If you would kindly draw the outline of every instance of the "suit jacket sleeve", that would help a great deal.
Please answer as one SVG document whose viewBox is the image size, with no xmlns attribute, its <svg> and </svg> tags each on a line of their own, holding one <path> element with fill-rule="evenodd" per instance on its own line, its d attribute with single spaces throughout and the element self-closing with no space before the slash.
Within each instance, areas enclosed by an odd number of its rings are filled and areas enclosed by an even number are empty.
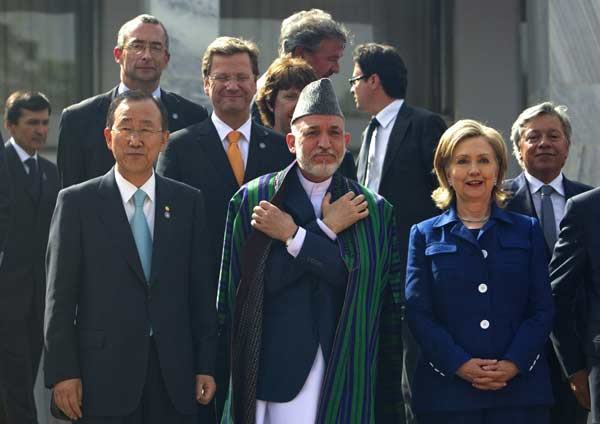
<svg viewBox="0 0 600 424">
<path fill-rule="evenodd" d="M 463 363 L 471 359 L 471 355 L 455 342 L 451 334 L 436 319 L 434 309 L 434 295 L 432 285 L 432 272 L 426 261 L 425 250 L 425 238 L 417 225 L 413 225 L 411 229 L 407 265 L 406 292 L 406 314 L 409 326 L 415 338 L 418 342 L 426 359 L 432 362 L 433 366 L 447 376 L 453 375 Z"/>
<path fill-rule="evenodd" d="M 193 249 L 191 266 L 190 293 L 192 329 L 196 355 L 196 374 L 203 374 L 214 375 L 214 371 L 216 355 L 217 331 L 217 311 L 215 306 L 216 292 L 216 282 L 207 277 L 212 255 L 210 247 L 210 238 L 208 237 L 207 222 L 204 199 L 200 191 L 195 195 L 193 231 Z"/>
<path fill-rule="evenodd" d="M 435 114 L 430 114 L 428 117 L 424 127 L 422 141 L 420 145 L 421 151 L 422 169 L 428 173 L 429 188 L 432 192 L 438 185 L 437 178 L 433 172 L 433 163 L 435 152 L 441 136 L 447 128 L 446 124 L 441 117 Z"/>
<path fill-rule="evenodd" d="M 585 356 L 576 329 L 576 314 L 574 313 L 576 294 L 579 288 L 584 285 L 586 269 L 588 262 L 585 246 L 586 234 L 579 204 L 569 200 L 566 206 L 558 241 L 555 246 L 553 259 L 550 264 L 550 277 L 556 308 L 556 317 L 554 329 L 551 337 L 560 363 L 567 375 L 571 375 L 580 370 L 586 368 Z"/>
<path fill-rule="evenodd" d="M 11 209 L 10 205 L 12 196 L 11 191 L 11 186 L 9 178 L 8 167 L 5 158 L 4 145 L 0 140 L 0 254 L 1 256 L 8 231 L 11 214 Z M 2 264 L 2 260 L 0 255 L 0 268 Z"/>
<path fill-rule="evenodd" d="M 551 293 L 548 276 L 545 240 L 538 222 L 536 218 L 529 218 L 531 225 L 530 235 L 531 245 L 530 272 L 530 285 L 527 315 L 520 325 L 512 342 L 504 357 L 516 364 L 522 374 L 531 372 L 545 347 L 554 319 L 554 306 Z"/>
<path fill-rule="evenodd" d="M 170 139 L 166 146 L 165 151 L 160 154 L 158 161 L 156 170 L 158 174 L 178 181 L 182 181 L 181 175 L 180 166 L 178 162 L 177 151 L 177 143 Z"/>
<path fill-rule="evenodd" d="M 59 126 L 58 142 L 57 159 L 57 163 L 61 187 L 67 187 L 85 180 L 84 169 L 84 157 L 81 149 L 82 145 L 83 129 L 80 127 L 85 124 L 86 120 L 81 119 L 76 116 L 76 112 L 70 109 L 65 109 L 62 114 Z"/>
<path fill-rule="evenodd" d="M 47 284 L 45 326 L 45 380 L 46 386 L 51 387 L 62 380 L 80 377 L 80 371 L 78 349 L 78 336 L 76 332 L 75 322 L 81 276 L 81 258 L 80 254 L 81 236 L 81 218 L 77 200 L 74 192 L 60 191 L 51 224 L 46 262 L 47 268 Z"/>
</svg>

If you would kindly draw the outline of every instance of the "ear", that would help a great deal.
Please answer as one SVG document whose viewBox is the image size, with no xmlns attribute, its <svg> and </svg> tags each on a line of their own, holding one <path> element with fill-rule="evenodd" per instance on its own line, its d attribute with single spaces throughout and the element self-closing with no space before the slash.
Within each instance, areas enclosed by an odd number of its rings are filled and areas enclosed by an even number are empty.
<svg viewBox="0 0 600 424">
<path fill-rule="evenodd" d="M 378 74 L 374 73 L 376 74 L 372 74 L 368 79 L 368 82 L 372 89 L 376 89 L 380 87 L 381 85 L 381 80 Z"/>
<path fill-rule="evenodd" d="M 344 137 L 344 143 L 346 147 L 348 146 L 351 139 L 351 134 L 347 132 L 345 132 Z"/>
<path fill-rule="evenodd" d="M 160 150 L 161 154 L 165 150 L 168 140 L 170 134 L 168 130 L 167 130 L 163 132 L 161 136 L 162 140 L 161 141 L 161 148 Z"/>
<path fill-rule="evenodd" d="M 106 127 L 104 130 L 104 135 L 105 139 L 108 149 L 112 151 L 112 133 L 110 128 Z"/>
<path fill-rule="evenodd" d="M 290 152 L 295 155 L 296 154 L 295 141 L 295 135 L 294 137 L 293 133 L 288 133 L 286 136 L 286 143 Z"/>
<path fill-rule="evenodd" d="M 203 81 L 204 92 L 206 96 L 208 96 L 210 99 L 210 81 L 208 76 L 204 76 Z"/>
<path fill-rule="evenodd" d="M 121 48 L 117 46 L 115 46 L 113 50 L 113 54 L 114 56 L 115 62 L 121 64 L 121 60 L 122 54 L 123 52 Z"/>
<path fill-rule="evenodd" d="M 299 47 L 295 47 L 291 54 L 293 56 L 291 57 L 296 57 L 305 58 L 305 56 L 306 50 L 304 46 L 297 46 Z"/>
</svg>

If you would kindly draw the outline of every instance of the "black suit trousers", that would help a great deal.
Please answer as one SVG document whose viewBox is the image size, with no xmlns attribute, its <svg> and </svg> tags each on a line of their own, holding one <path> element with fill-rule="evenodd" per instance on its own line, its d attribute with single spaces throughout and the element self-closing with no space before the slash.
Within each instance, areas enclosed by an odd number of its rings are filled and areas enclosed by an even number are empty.
<svg viewBox="0 0 600 424">
<path fill-rule="evenodd" d="M 41 357 L 43 342 L 43 307 L 36 307 L 32 306 L 29 312 L 22 318 L 10 320 L 6 319 L 0 319 L 0 404 L 0 424 L 37 424 L 37 416 L 33 392 L 35 382 Z"/>
<path fill-rule="evenodd" d="M 171 401 L 165 385 L 160 366 L 158 355 L 154 341 L 153 339 L 150 344 L 147 373 L 141 400 L 135 410 L 129 415 L 118 417 L 86 416 L 85 411 L 82 411 L 84 416 L 77 424 L 163 424 L 167 423 L 171 424 L 194 424 L 196 421 L 196 415 L 183 415 L 178 412 Z"/>
</svg>

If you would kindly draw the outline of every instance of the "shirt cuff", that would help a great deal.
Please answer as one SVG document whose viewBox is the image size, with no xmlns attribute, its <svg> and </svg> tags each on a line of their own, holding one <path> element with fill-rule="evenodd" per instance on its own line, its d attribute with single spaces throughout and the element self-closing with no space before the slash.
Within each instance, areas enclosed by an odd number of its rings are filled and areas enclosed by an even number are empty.
<svg viewBox="0 0 600 424">
<path fill-rule="evenodd" d="M 322 220 L 317 218 L 317 223 L 323 232 L 333 241 L 337 240 L 337 234 L 332 231 Z"/>
<path fill-rule="evenodd" d="M 300 252 L 304 242 L 306 234 L 306 230 L 304 228 L 299 226 L 296 234 L 289 245 L 287 246 L 287 250 L 290 255 L 296 258 Z"/>
</svg>

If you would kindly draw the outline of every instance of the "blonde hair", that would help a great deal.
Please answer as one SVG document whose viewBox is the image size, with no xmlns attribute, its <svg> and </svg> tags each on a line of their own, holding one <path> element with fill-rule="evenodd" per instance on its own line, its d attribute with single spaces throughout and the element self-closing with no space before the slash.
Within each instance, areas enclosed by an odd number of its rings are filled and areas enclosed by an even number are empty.
<svg viewBox="0 0 600 424">
<path fill-rule="evenodd" d="M 481 137 L 485 139 L 493 149 L 498 168 L 497 182 L 493 189 L 492 195 L 497 205 L 503 207 L 510 194 L 501 188 L 501 183 L 504 178 L 507 167 L 507 149 L 504 141 L 499 132 L 492 128 L 486 126 L 475 120 L 466 119 L 458 121 L 444 132 L 441 137 L 434 156 L 434 169 L 440 186 L 432 193 L 432 198 L 439 209 L 446 209 L 451 205 L 455 198 L 454 191 L 448 181 L 447 174 L 455 150 L 459 143 L 466 139 L 476 137 Z"/>
</svg>

